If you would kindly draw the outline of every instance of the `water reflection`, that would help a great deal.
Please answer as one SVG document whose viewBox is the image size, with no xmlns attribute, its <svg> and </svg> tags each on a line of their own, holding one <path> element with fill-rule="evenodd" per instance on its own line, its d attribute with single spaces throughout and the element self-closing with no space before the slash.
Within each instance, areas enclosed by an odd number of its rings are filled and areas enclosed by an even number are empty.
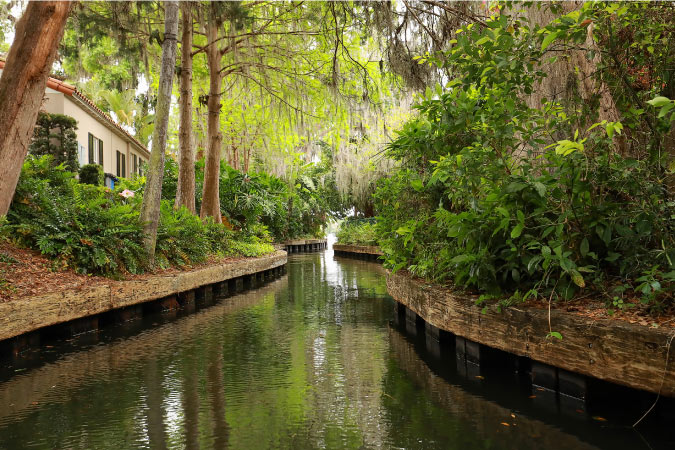
<svg viewBox="0 0 675 450">
<path fill-rule="evenodd" d="M 494 442 L 497 447 L 504 448 L 533 449 L 551 448 L 564 449 L 586 449 L 597 448 L 579 440 L 576 436 L 563 432 L 557 428 L 531 418 L 479 396 L 470 393 L 458 385 L 454 385 L 434 373 L 420 357 L 412 342 L 406 339 L 401 332 L 391 328 L 389 335 L 392 355 L 398 366 L 412 382 L 421 388 L 435 404 L 440 406 L 456 420 L 458 430 L 472 428 L 487 441 Z"/>
<path fill-rule="evenodd" d="M 325 448 L 494 448 L 593 448 L 584 437 L 519 411 L 511 418 L 512 408 L 472 392 L 472 388 L 448 381 L 428 362 L 443 355 L 433 340 L 426 345 L 423 333 L 418 337 L 423 346 L 390 326 L 394 304 L 388 296 L 380 264 L 334 257 L 330 252 L 291 255 L 287 275 L 259 289 L 226 299 L 197 313 L 166 322 L 164 316 L 155 316 L 103 332 L 99 344 L 62 354 L 58 348 L 42 350 L 46 359 L 0 383 L 0 449 L 27 448 L 91 449 L 182 448 L 192 449 Z M 612 448 L 633 448 L 613 440 Z"/>
</svg>

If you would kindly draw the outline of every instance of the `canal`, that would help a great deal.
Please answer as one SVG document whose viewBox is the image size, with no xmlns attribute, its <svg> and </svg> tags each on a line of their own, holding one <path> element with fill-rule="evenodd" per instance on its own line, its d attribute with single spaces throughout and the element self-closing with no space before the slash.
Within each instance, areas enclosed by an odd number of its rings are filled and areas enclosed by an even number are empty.
<svg viewBox="0 0 675 450">
<path fill-rule="evenodd" d="M 191 314 L 179 312 L 159 314 L 62 341 L 53 342 L 0 365 L 0 449 L 147 449 L 386 448 L 427 449 L 640 449 L 675 448 L 672 427 L 647 423 L 635 430 L 628 425 L 645 411 L 645 405 L 618 398 L 623 407 L 609 406 L 593 411 L 583 402 L 534 388 L 520 375 L 456 361 L 455 354 L 410 324 L 398 323 L 392 299 L 387 295 L 382 267 L 376 263 L 334 256 L 330 250 L 318 253 L 290 255 L 286 275 L 259 288 L 219 300 L 216 304 Z"/>
</svg>

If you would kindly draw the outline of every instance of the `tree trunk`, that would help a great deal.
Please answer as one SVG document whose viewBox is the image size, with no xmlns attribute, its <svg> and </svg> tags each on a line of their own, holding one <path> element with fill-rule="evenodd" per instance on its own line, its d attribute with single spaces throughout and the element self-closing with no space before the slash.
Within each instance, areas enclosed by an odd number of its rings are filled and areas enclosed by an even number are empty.
<svg viewBox="0 0 675 450">
<path fill-rule="evenodd" d="M 178 2 L 174 0 L 167 0 L 165 4 L 165 34 L 162 46 L 162 58 L 154 129 L 152 141 L 152 147 L 144 196 L 140 214 L 140 218 L 144 227 L 144 245 L 151 261 L 154 261 L 155 248 L 160 214 L 162 182 L 163 182 L 165 155 L 172 86 L 176 55 L 176 45 L 178 29 Z"/>
<path fill-rule="evenodd" d="M 243 140 L 241 139 L 240 138 L 239 144 L 233 147 L 232 163 L 232 167 L 237 170 L 240 170 L 240 156 L 239 151 L 240 145 L 242 145 Z"/>
<path fill-rule="evenodd" d="M 194 152 L 192 140 L 192 36 L 193 27 L 190 1 L 181 3 L 182 15 L 181 68 L 180 91 L 180 119 L 179 142 L 180 147 L 179 154 L 179 171 L 175 207 L 177 209 L 184 206 L 194 214 L 196 213 L 195 200 L 195 167 Z"/>
<path fill-rule="evenodd" d="M 252 147 L 248 146 L 244 149 L 244 172 L 247 173 L 249 172 L 250 164 L 250 160 L 251 148 Z"/>
<path fill-rule="evenodd" d="M 50 1 L 40 2 L 31 1 L 16 26 L 15 38 L 9 52 L 0 82 L 0 216 L 6 215 L 9 209 L 31 138 L 45 91 L 46 84 L 67 19 L 71 2 Z"/>
<path fill-rule="evenodd" d="M 221 92 L 222 77 L 220 72 L 221 66 L 221 58 L 219 48 L 215 42 L 218 36 L 218 24 L 216 19 L 215 6 L 211 3 L 209 20 L 207 26 L 207 42 L 214 42 L 206 48 L 210 79 L 210 87 L 207 105 L 208 113 L 207 129 L 208 141 L 208 147 L 206 155 L 202 201 L 200 213 L 200 218 L 212 217 L 216 223 L 222 223 L 220 206 L 219 183 L 222 136 L 220 128 Z"/>
<path fill-rule="evenodd" d="M 587 118 L 588 123 L 579 125 L 588 127 L 592 122 L 606 120 L 611 122 L 620 121 L 620 115 L 613 98 L 606 85 L 595 77 L 601 53 L 597 47 L 592 35 L 593 25 L 590 24 L 587 31 L 587 37 L 583 46 L 587 49 L 595 51 L 596 56 L 592 59 L 587 58 L 587 50 L 571 50 L 566 52 L 554 61 L 542 64 L 540 68 L 548 75 L 535 85 L 531 94 L 526 99 L 526 103 L 532 108 L 541 108 L 541 99 L 557 100 L 564 104 L 576 94 L 586 103 L 590 102 L 594 96 L 598 96 L 599 103 L 596 117 Z M 559 16 L 550 11 L 549 6 L 544 4 L 535 4 L 524 9 L 532 27 L 536 24 L 544 27 Z M 580 8 L 584 2 L 578 1 L 566 1 L 561 3 L 564 15 Z M 625 146 L 622 138 L 617 135 L 615 143 L 622 154 Z"/>
</svg>

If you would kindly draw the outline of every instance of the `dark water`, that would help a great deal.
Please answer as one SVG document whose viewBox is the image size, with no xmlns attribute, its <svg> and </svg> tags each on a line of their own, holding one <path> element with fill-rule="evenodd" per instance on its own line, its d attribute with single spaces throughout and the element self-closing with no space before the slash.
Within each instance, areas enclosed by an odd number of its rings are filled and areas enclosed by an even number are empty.
<svg viewBox="0 0 675 450">
<path fill-rule="evenodd" d="M 2 363 L 0 385 L 0 449 L 92 449 L 185 448 L 189 449 L 342 448 L 476 449 L 628 449 L 675 448 L 672 432 L 652 427 L 633 431 L 625 422 L 643 413 L 645 405 L 629 405 L 617 418 L 593 416 L 581 403 L 534 390 L 513 374 L 485 372 L 471 366 L 458 369 L 454 356 L 414 328 L 407 334 L 394 324 L 393 300 L 387 295 L 381 266 L 374 263 L 335 257 L 331 251 L 290 256 L 287 275 L 263 287 L 229 298 L 196 313 L 182 316 L 158 315 L 122 325 L 24 355 L 24 360 Z"/>
</svg>

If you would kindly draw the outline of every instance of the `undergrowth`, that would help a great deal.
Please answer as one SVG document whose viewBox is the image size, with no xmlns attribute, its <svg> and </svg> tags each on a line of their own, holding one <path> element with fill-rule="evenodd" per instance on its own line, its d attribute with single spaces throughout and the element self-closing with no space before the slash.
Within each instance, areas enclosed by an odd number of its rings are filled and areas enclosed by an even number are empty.
<svg viewBox="0 0 675 450">
<path fill-rule="evenodd" d="M 119 277 L 126 273 L 139 274 L 151 269 L 142 242 L 142 225 L 139 220 L 139 212 L 142 201 L 142 190 L 138 189 L 132 196 L 122 195 L 120 189 L 113 191 L 105 187 L 79 183 L 73 174 L 60 165 L 55 166 L 50 156 L 36 157 L 28 156 L 24 164 L 12 205 L 0 232 L 21 246 L 36 249 L 54 261 L 56 268 L 71 268 L 80 273 Z M 247 233 L 234 232 L 223 225 L 201 220 L 184 209 L 175 211 L 169 201 L 163 200 L 158 231 L 155 263 L 159 268 L 188 266 L 205 262 L 211 256 L 260 256 L 275 250 L 263 242 L 270 238 L 265 228 L 259 228 Z"/>
<path fill-rule="evenodd" d="M 361 220 L 352 220 L 346 219 L 341 225 L 336 235 L 338 244 L 345 244 L 369 246 L 374 246 L 378 244 L 377 232 L 373 221 Z"/>
</svg>

